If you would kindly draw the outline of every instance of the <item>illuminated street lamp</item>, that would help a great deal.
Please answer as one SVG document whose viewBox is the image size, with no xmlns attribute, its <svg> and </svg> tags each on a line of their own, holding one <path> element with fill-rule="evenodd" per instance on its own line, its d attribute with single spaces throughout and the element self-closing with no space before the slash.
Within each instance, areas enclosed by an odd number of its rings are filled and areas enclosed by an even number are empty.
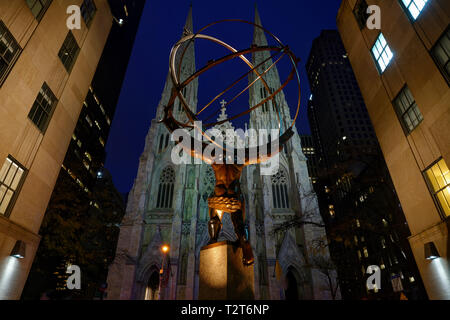
<svg viewBox="0 0 450 320">
<path fill-rule="evenodd" d="M 25 257 L 26 247 L 25 242 L 21 240 L 17 240 L 14 247 L 11 252 L 10 256 L 20 259 L 22 259 Z"/>
<path fill-rule="evenodd" d="M 164 278 L 164 274 L 165 272 L 164 267 L 166 263 L 166 260 L 167 254 L 170 250 L 170 249 L 169 245 L 165 244 L 161 246 L 161 250 L 163 253 L 163 258 L 161 267 L 159 275 L 160 275 L 159 284 L 159 288 L 158 293 L 159 297 L 158 300 L 161 300 L 161 293 L 163 286 Z"/>
<path fill-rule="evenodd" d="M 439 258 L 440 256 L 434 242 L 429 242 L 424 245 L 425 253 L 425 258 L 428 260 L 433 260 Z"/>
<path fill-rule="evenodd" d="M 163 245 L 161 248 L 162 251 L 165 255 L 170 249 L 171 248 L 167 245 Z"/>
</svg>

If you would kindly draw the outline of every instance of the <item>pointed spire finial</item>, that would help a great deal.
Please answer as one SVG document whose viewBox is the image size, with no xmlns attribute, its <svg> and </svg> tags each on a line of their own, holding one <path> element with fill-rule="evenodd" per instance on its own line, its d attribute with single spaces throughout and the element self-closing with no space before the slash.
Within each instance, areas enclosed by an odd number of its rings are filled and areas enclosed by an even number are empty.
<svg viewBox="0 0 450 320">
<path fill-rule="evenodd" d="M 192 9 L 192 3 L 191 1 L 190 5 L 184 28 L 183 31 L 183 35 L 192 34 L 193 32 L 193 26 Z"/>
<path fill-rule="evenodd" d="M 267 41 L 266 36 L 264 30 L 255 26 L 254 29 L 253 44 L 255 44 L 259 46 L 267 46 Z M 255 3 L 255 12 L 254 23 L 257 25 L 262 27 L 262 24 L 258 9 L 256 2 Z"/>
<path fill-rule="evenodd" d="M 255 16 L 254 20 L 255 24 L 262 26 L 262 25 L 258 9 L 257 3 L 255 0 Z"/>
</svg>

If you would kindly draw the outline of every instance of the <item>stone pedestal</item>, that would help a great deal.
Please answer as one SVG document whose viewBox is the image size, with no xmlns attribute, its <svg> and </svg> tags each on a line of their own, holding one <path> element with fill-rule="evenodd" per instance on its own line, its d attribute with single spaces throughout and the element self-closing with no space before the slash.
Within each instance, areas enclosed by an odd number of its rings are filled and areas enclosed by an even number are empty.
<svg viewBox="0 0 450 320">
<path fill-rule="evenodd" d="M 198 300 L 254 300 L 254 266 L 244 266 L 242 262 L 242 249 L 230 241 L 224 241 L 202 247 L 200 252 L 199 269 L 199 291 Z"/>
</svg>

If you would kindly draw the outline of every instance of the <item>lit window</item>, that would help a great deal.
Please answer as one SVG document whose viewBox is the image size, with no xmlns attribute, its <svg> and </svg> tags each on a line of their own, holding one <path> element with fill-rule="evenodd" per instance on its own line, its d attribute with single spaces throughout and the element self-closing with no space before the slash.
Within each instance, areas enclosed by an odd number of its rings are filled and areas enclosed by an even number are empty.
<svg viewBox="0 0 450 320">
<path fill-rule="evenodd" d="M 69 31 L 59 52 L 58 55 L 65 68 L 68 72 L 70 72 L 74 64 L 80 50 L 80 49 L 71 31 Z"/>
<path fill-rule="evenodd" d="M 439 205 L 441 212 L 446 216 L 450 216 L 450 173 L 447 165 L 443 159 L 441 159 L 429 169 L 425 171 L 425 175 L 427 178 L 429 187 L 432 194 L 436 201 Z"/>
<path fill-rule="evenodd" d="M 85 118 L 86 120 L 90 126 L 91 128 L 93 125 L 93 124 L 89 116 L 87 114 Z"/>
<path fill-rule="evenodd" d="M 431 50 L 432 55 L 437 63 L 443 74 L 448 82 L 450 83 L 450 28 L 447 29 Z"/>
<path fill-rule="evenodd" d="M 335 214 L 334 205 L 329 205 L 329 210 L 330 216 L 334 217 Z"/>
<path fill-rule="evenodd" d="M 37 20 L 40 20 L 51 2 L 51 0 L 26 0 L 26 2 L 32 13 Z"/>
<path fill-rule="evenodd" d="M 419 123 L 424 119 L 413 97 L 411 92 L 407 86 L 405 86 L 394 101 L 395 110 L 399 118 L 406 133 L 409 133 L 417 127 Z"/>
<path fill-rule="evenodd" d="M 88 162 L 85 160 L 83 160 L 83 163 L 86 169 L 89 170 L 90 166 Z"/>
<path fill-rule="evenodd" d="M 105 146 L 105 142 L 103 138 L 101 137 L 99 137 L 99 140 L 100 144 L 104 147 Z"/>
<path fill-rule="evenodd" d="M 91 155 L 87 152 L 84 153 L 87 158 L 91 161 L 92 161 L 92 159 Z"/>
<path fill-rule="evenodd" d="M 38 94 L 38 95 L 27 117 L 39 128 L 42 133 L 44 133 L 50 120 L 52 114 L 57 101 L 55 96 L 46 83 L 44 83 Z"/>
<path fill-rule="evenodd" d="M 359 219 L 356 219 L 356 227 L 360 228 L 358 227 L 360 227 L 360 223 Z"/>
<path fill-rule="evenodd" d="M 93 0 L 84 0 L 80 8 L 81 13 L 86 24 L 89 27 L 92 21 L 94 16 L 97 9 Z"/>
<path fill-rule="evenodd" d="M 0 86 L 6 78 L 9 72 L 12 68 L 20 53 L 21 49 L 19 45 L 13 36 L 6 27 L 4 23 L 0 19 Z"/>
<path fill-rule="evenodd" d="M 20 188 L 24 176 L 25 170 L 21 165 L 12 159 L 8 157 L 5 161 L 0 171 L 0 214 L 6 215 L 8 210 L 15 196 Z"/>
<path fill-rule="evenodd" d="M 428 1 L 429 0 L 402 0 L 402 2 L 405 7 L 415 21 L 420 14 Z"/>
<path fill-rule="evenodd" d="M 393 54 L 388 45 L 382 33 L 380 33 L 373 47 L 372 48 L 372 54 L 377 63 L 379 70 L 380 70 L 382 74 L 386 68 L 389 64 L 393 57 Z"/>
<path fill-rule="evenodd" d="M 365 247 L 363 248 L 364 256 L 367 258 L 369 254 L 368 253 L 367 247 Z"/>
</svg>

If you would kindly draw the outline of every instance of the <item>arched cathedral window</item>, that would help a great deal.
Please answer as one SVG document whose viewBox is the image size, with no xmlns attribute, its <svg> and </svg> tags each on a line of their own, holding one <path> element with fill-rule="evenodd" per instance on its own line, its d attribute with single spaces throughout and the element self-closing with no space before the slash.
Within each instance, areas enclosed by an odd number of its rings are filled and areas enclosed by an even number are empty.
<svg viewBox="0 0 450 320">
<path fill-rule="evenodd" d="M 161 173 L 159 181 L 159 186 L 157 198 L 157 203 L 156 208 L 172 208 L 172 203 L 174 190 L 175 174 L 174 170 L 170 167 L 166 167 Z"/>
<path fill-rule="evenodd" d="M 274 208 L 282 209 L 290 207 L 289 203 L 288 188 L 288 180 L 286 174 L 284 170 L 280 168 L 280 169 L 276 174 L 272 176 L 271 180 L 272 184 L 272 188 L 273 204 Z"/>
</svg>

